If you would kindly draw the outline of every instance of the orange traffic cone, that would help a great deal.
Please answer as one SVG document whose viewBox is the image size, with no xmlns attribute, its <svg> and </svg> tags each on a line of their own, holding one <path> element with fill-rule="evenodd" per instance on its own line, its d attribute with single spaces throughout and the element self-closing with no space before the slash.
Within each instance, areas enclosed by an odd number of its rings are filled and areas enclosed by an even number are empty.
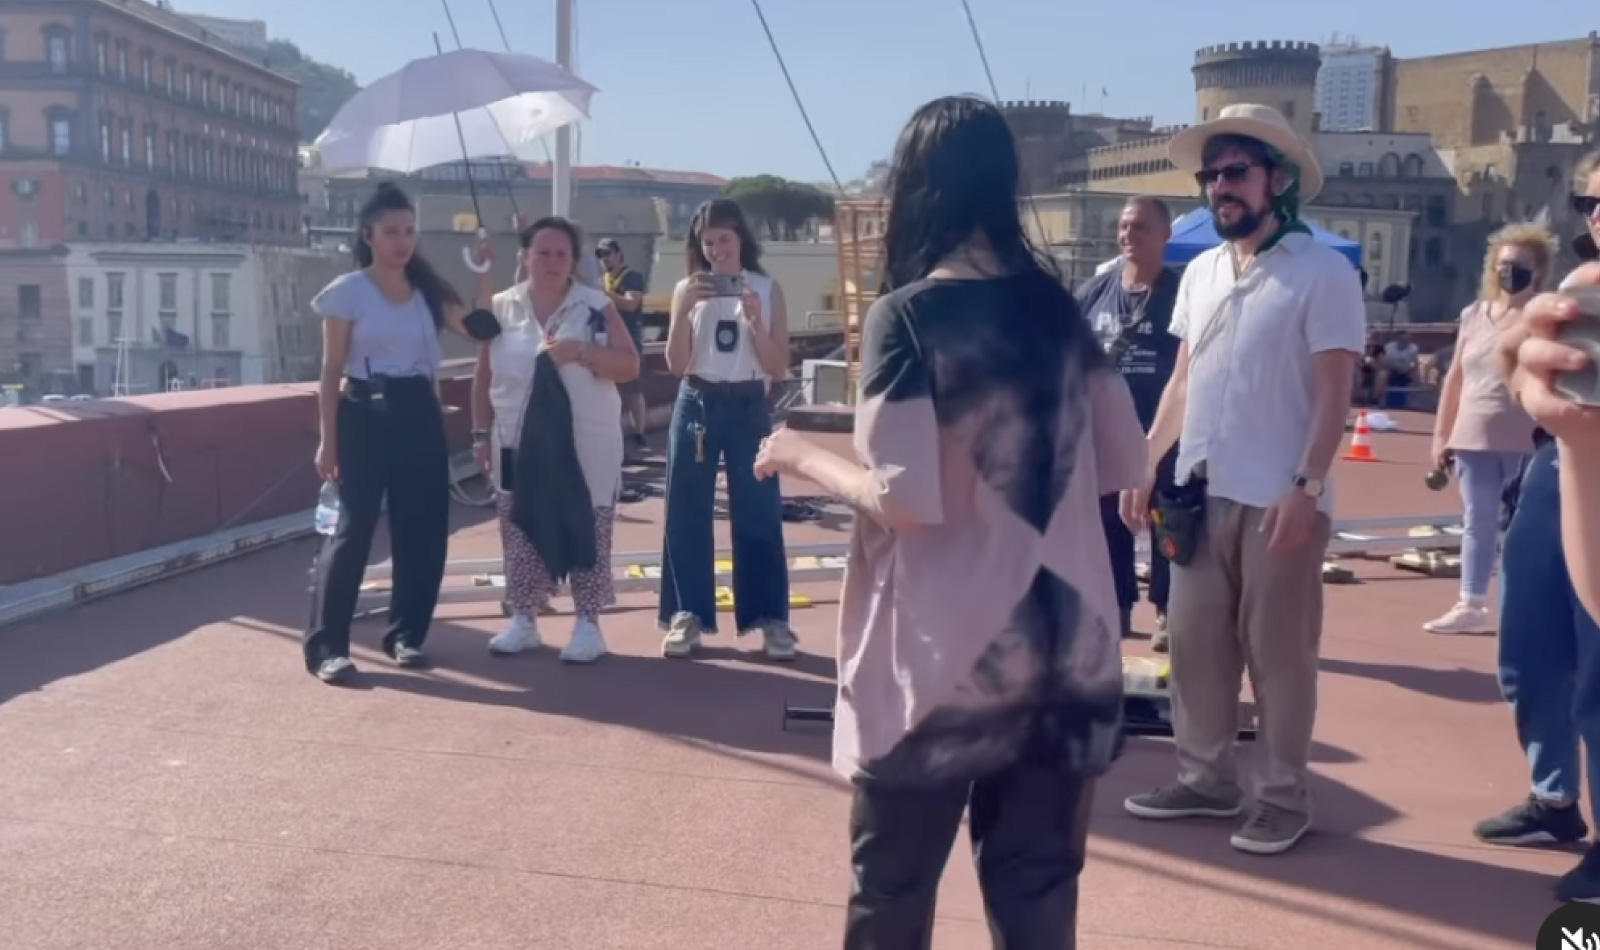
<svg viewBox="0 0 1600 950">
<path fill-rule="evenodd" d="M 1351 461 L 1372 462 L 1378 461 L 1371 444 L 1371 432 L 1368 422 L 1367 412 L 1364 410 L 1358 415 L 1351 443 L 1343 459 Z"/>
</svg>

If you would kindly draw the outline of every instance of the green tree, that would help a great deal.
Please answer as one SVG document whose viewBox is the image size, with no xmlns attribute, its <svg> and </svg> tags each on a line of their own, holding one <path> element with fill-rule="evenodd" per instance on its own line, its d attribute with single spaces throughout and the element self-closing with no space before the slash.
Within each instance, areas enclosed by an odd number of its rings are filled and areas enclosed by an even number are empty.
<svg viewBox="0 0 1600 950">
<path fill-rule="evenodd" d="M 343 69 L 319 62 L 304 55 L 294 43 L 284 40 L 271 40 L 268 46 L 268 65 L 274 70 L 299 82 L 297 122 L 302 142 L 311 142 L 325 129 L 335 114 L 361 88 L 352 74 Z"/>
<path fill-rule="evenodd" d="M 770 175 L 760 175 L 733 179 L 725 188 L 725 195 L 738 203 L 757 230 L 762 231 L 768 240 L 796 240 L 812 223 L 831 220 L 834 209 L 834 198 L 816 187 Z"/>
</svg>

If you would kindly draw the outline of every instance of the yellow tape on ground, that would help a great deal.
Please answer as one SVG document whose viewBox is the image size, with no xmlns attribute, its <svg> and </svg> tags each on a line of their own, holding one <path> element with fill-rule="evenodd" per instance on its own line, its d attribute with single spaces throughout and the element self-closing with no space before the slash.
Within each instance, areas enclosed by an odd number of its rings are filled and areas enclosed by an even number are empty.
<svg viewBox="0 0 1600 950">
<path fill-rule="evenodd" d="M 716 588 L 716 607 L 719 612 L 731 612 L 736 608 L 732 589 L 724 586 Z M 814 602 L 808 596 L 797 594 L 791 594 L 789 600 L 791 608 L 798 609 L 811 608 Z"/>
</svg>

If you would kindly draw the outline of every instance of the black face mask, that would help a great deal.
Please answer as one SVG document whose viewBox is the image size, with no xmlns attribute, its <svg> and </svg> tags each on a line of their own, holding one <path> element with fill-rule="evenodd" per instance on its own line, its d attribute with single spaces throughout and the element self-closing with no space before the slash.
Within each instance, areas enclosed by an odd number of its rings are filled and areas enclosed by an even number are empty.
<svg viewBox="0 0 1600 950">
<path fill-rule="evenodd" d="M 1533 284 L 1534 272 L 1531 268 L 1517 264 L 1502 264 L 1498 269 L 1498 284 L 1501 290 L 1509 294 L 1518 294 L 1525 290 Z"/>
</svg>

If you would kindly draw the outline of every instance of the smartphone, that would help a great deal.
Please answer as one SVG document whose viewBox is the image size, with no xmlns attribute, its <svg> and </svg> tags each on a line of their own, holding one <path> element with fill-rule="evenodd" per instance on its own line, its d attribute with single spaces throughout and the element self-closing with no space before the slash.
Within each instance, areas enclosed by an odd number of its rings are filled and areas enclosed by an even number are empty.
<svg viewBox="0 0 1600 950">
<path fill-rule="evenodd" d="M 1591 407 L 1600 407 L 1600 286 L 1579 286 L 1563 292 L 1578 303 L 1579 313 L 1576 319 L 1563 325 L 1557 333 L 1559 341 L 1587 353 L 1590 364 L 1582 370 L 1557 374 L 1554 388 L 1564 397 L 1578 404 Z"/>
<path fill-rule="evenodd" d="M 743 276 L 738 274 L 730 275 L 708 274 L 711 284 L 713 297 L 732 297 L 736 298 L 742 296 L 743 290 Z"/>
<path fill-rule="evenodd" d="M 499 468 L 498 479 L 499 489 L 503 492 L 510 492 L 514 490 L 515 480 L 515 463 L 516 449 L 509 447 L 502 447 L 499 452 Z"/>
</svg>

